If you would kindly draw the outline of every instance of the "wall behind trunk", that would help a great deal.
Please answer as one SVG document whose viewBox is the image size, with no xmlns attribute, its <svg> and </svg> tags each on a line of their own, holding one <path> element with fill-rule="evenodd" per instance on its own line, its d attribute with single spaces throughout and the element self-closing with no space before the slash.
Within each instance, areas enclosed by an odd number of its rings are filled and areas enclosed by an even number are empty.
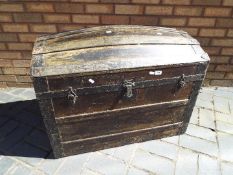
<svg viewBox="0 0 233 175">
<path fill-rule="evenodd" d="M 31 52 L 35 38 L 39 35 L 78 29 L 91 26 L 117 24 L 127 24 L 150 25 L 179 28 L 186 31 L 199 40 L 201 44 L 211 57 L 211 63 L 209 67 L 205 83 L 207 85 L 233 86 L 233 16 L 232 14 L 233 0 L 60 0 L 46 0 L 42 1 L 10 1 L 0 2 L 0 87 L 27 87 L 31 86 L 31 80 L 29 74 Z"/>
</svg>

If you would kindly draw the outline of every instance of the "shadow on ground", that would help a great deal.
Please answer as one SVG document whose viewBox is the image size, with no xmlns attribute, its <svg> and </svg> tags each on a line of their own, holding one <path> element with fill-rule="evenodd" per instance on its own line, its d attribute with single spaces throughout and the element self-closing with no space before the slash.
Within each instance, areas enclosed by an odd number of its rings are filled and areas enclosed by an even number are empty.
<svg viewBox="0 0 233 175">
<path fill-rule="evenodd" d="M 36 100 L 32 100 L 28 101 L 23 101 L 4 104 L 0 104 L 0 155 L 12 156 L 27 157 L 41 158 L 54 159 L 54 157 L 51 152 L 51 148 L 48 137 L 46 133 L 45 128 L 40 111 L 38 104 Z"/>
</svg>

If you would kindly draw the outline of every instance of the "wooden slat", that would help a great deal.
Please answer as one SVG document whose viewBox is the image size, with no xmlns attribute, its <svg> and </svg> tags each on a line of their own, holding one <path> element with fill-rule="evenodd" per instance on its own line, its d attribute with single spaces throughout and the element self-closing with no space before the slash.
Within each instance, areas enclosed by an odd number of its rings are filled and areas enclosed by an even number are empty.
<svg viewBox="0 0 233 175">
<path fill-rule="evenodd" d="M 124 80 L 131 80 L 129 79 L 119 79 L 115 81 L 118 84 L 109 84 L 106 82 L 101 86 L 93 86 L 87 87 L 89 86 L 82 87 L 81 84 L 82 83 L 78 84 L 78 82 L 68 85 L 70 86 L 65 86 L 60 90 L 40 92 L 36 93 L 38 99 L 58 98 L 63 97 L 67 97 L 69 91 L 69 87 L 72 87 L 73 91 L 74 89 L 77 95 L 89 95 L 102 93 L 115 92 L 119 92 L 123 90 L 123 86 Z M 177 84 L 180 79 L 182 75 L 181 73 L 181 76 L 177 77 L 167 78 L 155 80 L 135 81 L 134 85 L 131 89 L 137 89 L 150 87 L 157 86 L 173 84 Z M 187 83 L 196 81 L 200 81 L 204 78 L 204 74 L 199 74 L 197 75 L 192 75 L 184 76 L 184 82 Z M 66 82 L 66 78 L 65 78 L 60 80 L 64 82 L 65 83 Z M 59 83 L 59 78 L 58 81 Z"/>
<path fill-rule="evenodd" d="M 182 100 L 188 98 L 192 88 L 192 82 L 187 84 L 184 88 L 176 91 L 176 84 L 162 85 L 153 87 L 138 89 L 133 90 L 133 97 L 129 99 L 124 96 L 125 92 L 124 90 L 112 92 L 108 92 L 95 94 L 85 95 L 79 95 L 78 99 L 74 105 L 72 105 L 67 96 L 53 99 L 54 108 L 55 112 L 57 118 L 74 114 L 90 113 L 93 112 L 111 110 L 116 109 L 133 106 L 137 106 L 145 104 L 150 104 L 154 103 L 167 102 L 177 100 Z"/>
<path fill-rule="evenodd" d="M 82 88 L 93 87 L 107 85 L 111 85 L 122 84 L 124 80 L 132 80 L 135 82 L 151 80 L 170 79 L 168 78 L 176 77 L 180 77 L 184 73 L 185 77 L 191 75 L 195 75 L 196 65 L 192 64 L 193 65 L 186 65 L 182 67 L 182 69 L 179 67 L 170 67 L 168 68 L 158 67 L 147 69 L 135 71 L 129 71 L 116 73 L 100 74 L 88 75 L 84 76 L 80 76 L 76 74 L 72 74 L 64 76 L 61 75 L 53 77 L 48 77 L 49 90 L 47 91 L 56 91 L 68 89 L 68 87 L 72 87 L 73 89 Z M 161 75 L 151 75 L 150 72 L 154 72 L 156 71 L 161 71 Z M 89 80 L 90 79 L 94 80 L 94 83 L 90 83 Z"/>
<path fill-rule="evenodd" d="M 135 143 L 166 137 L 177 135 L 182 125 L 181 121 L 178 123 L 174 123 L 174 124 L 157 127 L 151 128 L 147 128 L 139 130 L 121 133 L 117 134 L 113 134 L 108 136 L 104 136 L 96 138 L 79 140 L 66 142 L 62 142 L 62 145 L 64 149 L 64 153 L 66 156 L 75 154 L 82 153 L 104 149 L 125 145 L 133 143 Z"/>
<path fill-rule="evenodd" d="M 96 137 L 104 135 L 108 135 L 116 133 L 120 133 L 128 131 L 136 130 L 169 124 L 181 122 L 185 107 L 184 104 L 185 101 L 176 101 L 169 104 L 164 103 L 153 105 L 144 105 L 144 107 L 125 108 L 120 110 L 108 111 L 101 113 L 96 113 L 83 116 L 76 116 L 60 119 L 56 119 L 61 137 L 61 141 L 67 141 L 81 139 L 85 138 Z"/>
<path fill-rule="evenodd" d="M 80 49 L 94 47 L 106 46 L 123 45 L 148 44 L 152 43 L 157 44 L 200 44 L 196 40 L 191 38 L 186 32 L 180 31 L 173 29 L 160 28 L 147 26 L 106 26 L 102 27 L 96 27 L 89 29 L 85 29 L 63 33 L 45 37 L 41 37 L 37 39 L 37 42 L 33 51 L 33 54 L 39 54 L 76 49 Z"/>
<path fill-rule="evenodd" d="M 33 76 L 47 76 L 68 74 L 75 73 L 82 73 L 103 71 L 114 70 L 121 70 L 133 68 L 139 68 L 155 66 L 191 63 L 201 62 L 205 61 L 201 56 L 195 54 L 193 48 L 189 45 L 143 45 L 131 46 L 126 46 L 102 47 L 86 49 L 58 52 L 47 54 L 41 55 L 43 57 L 33 56 L 33 60 L 32 71 Z"/>
</svg>

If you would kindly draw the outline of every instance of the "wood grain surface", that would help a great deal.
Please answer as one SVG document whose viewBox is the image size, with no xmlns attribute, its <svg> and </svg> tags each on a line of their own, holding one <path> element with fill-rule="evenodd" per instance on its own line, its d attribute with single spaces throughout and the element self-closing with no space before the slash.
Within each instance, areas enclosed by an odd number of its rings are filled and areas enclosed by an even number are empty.
<svg viewBox="0 0 233 175">
<path fill-rule="evenodd" d="M 167 28 L 131 26 L 104 26 L 39 37 L 36 42 L 33 53 L 31 72 L 37 98 L 38 98 L 44 121 L 54 153 L 56 158 L 108 148 L 181 134 L 186 131 L 194 105 L 208 66 L 209 58 L 200 46 L 198 42 L 185 32 Z M 132 90 L 131 97 L 126 94 Z"/>
</svg>

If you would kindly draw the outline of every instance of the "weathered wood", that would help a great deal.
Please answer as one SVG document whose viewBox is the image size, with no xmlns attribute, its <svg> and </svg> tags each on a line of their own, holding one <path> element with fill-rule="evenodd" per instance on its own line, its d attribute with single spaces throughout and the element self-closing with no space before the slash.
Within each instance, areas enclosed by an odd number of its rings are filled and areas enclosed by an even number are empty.
<svg viewBox="0 0 233 175">
<path fill-rule="evenodd" d="M 64 52 L 58 52 L 43 54 L 39 57 L 37 55 L 33 55 L 32 62 L 32 73 L 34 77 L 43 76 L 48 76 L 60 74 L 80 73 L 81 74 L 89 73 L 95 71 L 108 71 L 141 68 L 152 66 L 156 66 L 170 64 L 179 64 L 203 62 L 206 60 L 201 57 L 204 52 L 199 54 L 195 54 L 192 46 L 188 45 L 123 45 L 121 46 L 116 46 L 100 47 L 84 49 L 63 51 Z"/>
<path fill-rule="evenodd" d="M 186 32 L 182 31 L 178 31 L 174 29 L 161 28 L 157 27 L 143 26 L 105 26 L 103 27 L 97 27 L 90 29 L 84 29 L 73 31 L 52 35 L 47 36 L 43 36 L 37 39 L 36 46 L 33 51 L 33 54 L 40 54 L 45 53 L 58 52 L 68 50 L 80 49 L 93 47 L 108 46 L 130 45 L 147 44 L 199 44 L 198 41 L 190 37 Z"/>
<path fill-rule="evenodd" d="M 78 86 L 78 84 L 70 85 L 63 89 L 65 90 L 51 91 L 37 93 L 37 98 L 42 99 L 52 98 L 67 97 L 67 94 L 71 86 L 74 91 L 75 89 L 77 95 L 87 95 L 100 93 L 113 92 L 119 92 L 123 90 L 124 88 L 124 81 L 126 80 L 121 80 L 121 83 L 119 84 L 106 85 L 78 88 L 73 88 L 74 86 Z M 134 79 L 126 79 L 134 82 L 134 86 L 132 87 L 133 91 L 135 89 L 147 88 L 151 87 L 158 86 L 173 84 L 177 84 L 177 83 L 183 76 L 184 82 L 185 83 L 189 83 L 202 80 L 204 76 L 204 74 L 198 74 L 196 75 L 184 76 L 182 75 L 179 77 L 168 78 L 155 80 L 134 81 Z M 95 81 L 92 78 L 91 81 Z M 176 87 L 175 89 L 174 87 L 174 93 L 175 91 Z"/>
<path fill-rule="evenodd" d="M 56 76 L 52 76 L 48 77 L 48 81 L 49 89 L 45 91 L 53 91 L 64 90 L 71 86 L 75 89 L 77 88 L 92 87 L 107 85 L 121 84 L 124 80 L 133 80 L 136 82 L 150 80 L 158 80 L 168 78 L 179 77 L 183 74 L 187 76 L 190 75 L 195 75 L 197 65 L 193 64 L 188 66 L 184 65 L 181 70 L 180 66 L 167 68 L 155 67 L 150 69 L 144 68 L 143 70 L 131 71 L 115 73 L 101 74 L 95 74 L 91 75 L 79 76 L 75 74 L 72 74 L 64 76 L 60 75 Z M 162 71 L 162 75 L 152 76 L 148 73 L 156 71 Z M 89 78 L 90 79 L 94 80 L 95 83 L 93 84 L 89 82 Z"/>
<path fill-rule="evenodd" d="M 39 100 L 44 121 L 55 156 L 60 157 L 118 146 L 181 134 L 185 132 L 201 85 L 207 69 L 209 58 L 200 46 L 198 42 L 185 32 L 167 28 L 132 26 L 105 26 L 44 36 L 37 39 L 34 47 L 31 72 L 34 84 L 36 95 Z"/>
<path fill-rule="evenodd" d="M 47 99 L 45 100 L 39 100 L 39 104 L 40 108 L 43 118 L 44 123 L 49 137 L 50 143 L 53 149 L 53 153 L 55 157 L 62 157 L 64 156 L 63 151 L 64 153 L 61 143 L 60 137 L 56 123 L 54 115 L 54 112 L 51 99 Z"/>
<path fill-rule="evenodd" d="M 53 99 L 53 103 L 56 116 L 57 117 L 70 116 L 68 115 L 86 113 L 116 109 L 133 106 L 140 106 L 138 105 L 157 103 L 185 99 L 190 93 L 192 89 L 192 83 L 188 83 L 185 87 L 175 92 L 176 84 L 175 84 L 157 86 L 153 87 L 138 89 L 134 89 L 133 92 L 134 96 L 130 99 L 124 97 L 125 93 L 125 90 L 115 92 L 111 92 L 99 93 L 88 95 L 79 95 L 76 103 L 73 105 L 70 104 L 70 100 L 66 97 L 64 97 Z"/>
<path fill-rule="evenodd" d="M 181 128 L 181 121 L 180 123 L 176 123 L 169 125 L 165 125 L 157 127 L 131 131 L 122 133 L 114 134 L 107 136 L 102 136 L 95 138 L 79 140 L 77 140 L 66 142 L 62 142 L 62 146 L 64 147 L 64 152 L 65 156 L 93 151 L 110 148 L 124 145 L 133 143 L 137 143 L 146 141 L 150 140 L 159 139 L 165 137 L 173 136 L 178 134 L 178 133 Z"/>
<path fill-rule="evenodd" d="M 70 118 L 56 119 L 61 136 L 61 141 L 67 141 L 80 139 L 94 137 L 102 135 L 110 135 L 116 133 L 120 133 L 128 131 L 137 130 L 145 128 L 150 128 L 174 123 L 181 122 L 182 117 L 184 112 L 185 106 L 180 106 L 184 104 L 184 100 L 180 102 L 175 102 L 169 103 L 173 107 L 169 107 L 169 104 L 151 105 L 144 105 L 144 107 L 136 107 L 126 108 L 123 110 L 117 110 L 101 113 L 103 112 L 97 113 L 93 113 L 84 116 L 80 119 L 81 116 L 78 116 Z"/>
<path fill-rule="evenodd" d="M 191 93 L 189 98 L 190 98 L 189 102 L 187 106 L 183 115 L 183 122 L 182 126 L 183 124 L 181 131 L 180 129 L 180 134 L 182 134 L 186 132 L 190 118 L 191 118 L 192 112 L 196 102 L 198 94 L 204 79 L 202 81 L 198 81 L 195 83 L 193 85 L 192 89 L 192 93 Z M 197 66 L 196 71 L 197 74 L 201 73 L 202 74 L 206 74 L 207 69 L 208 65 L 208 62 L 205 63 L 201 64 L 200 64 Z"/>
</svg>

